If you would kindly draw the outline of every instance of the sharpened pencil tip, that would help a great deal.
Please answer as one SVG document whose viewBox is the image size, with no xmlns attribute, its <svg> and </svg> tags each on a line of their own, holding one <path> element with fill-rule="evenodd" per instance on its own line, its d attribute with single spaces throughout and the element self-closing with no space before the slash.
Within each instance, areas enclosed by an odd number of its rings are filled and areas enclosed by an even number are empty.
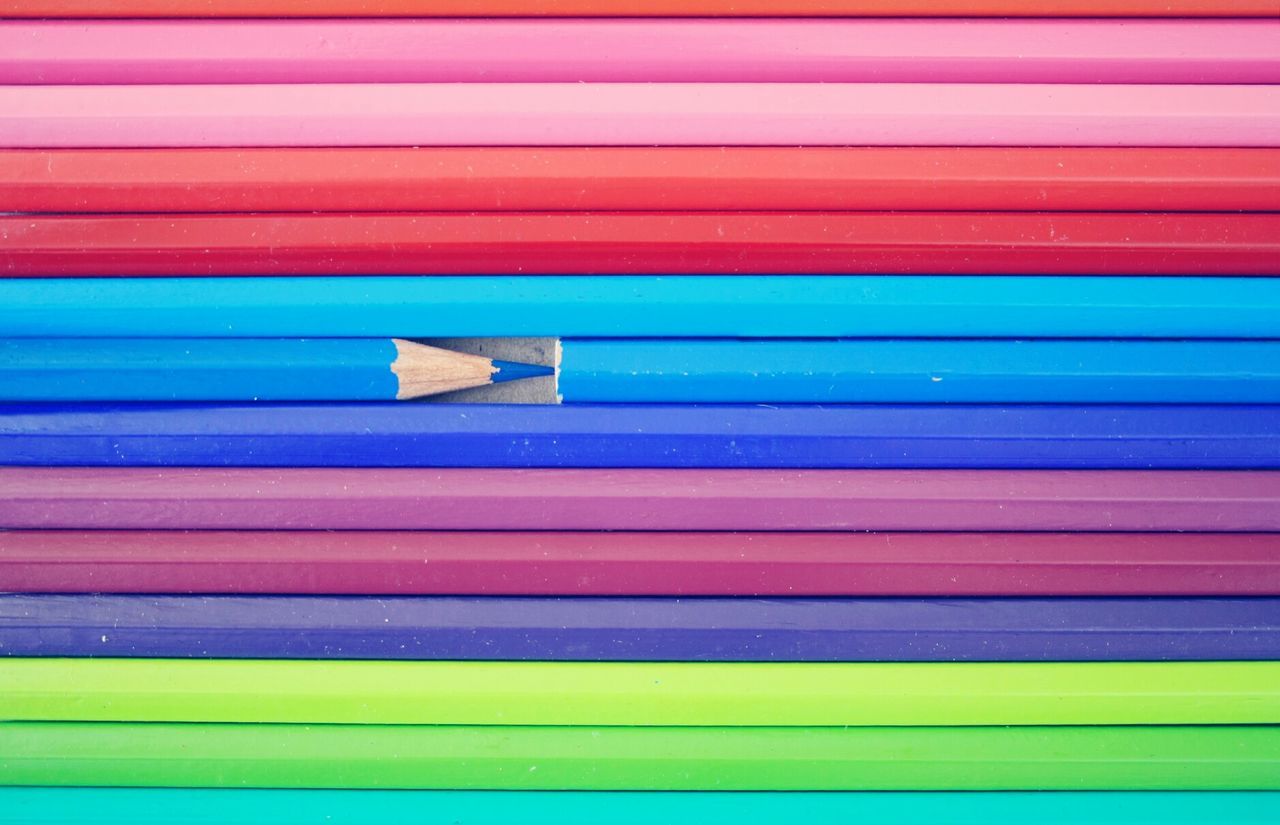
<svg viewBox="0 0 1280 825">
<path fill-rule="evenodd" d="M 495 360 L 491 363 L 498 371 L 492 375 L 491 380 L 495 383 L 517 380 L 528 378 L 553 375 L 555 371 L 553 367 L 516 362 Z"/>
</svg>

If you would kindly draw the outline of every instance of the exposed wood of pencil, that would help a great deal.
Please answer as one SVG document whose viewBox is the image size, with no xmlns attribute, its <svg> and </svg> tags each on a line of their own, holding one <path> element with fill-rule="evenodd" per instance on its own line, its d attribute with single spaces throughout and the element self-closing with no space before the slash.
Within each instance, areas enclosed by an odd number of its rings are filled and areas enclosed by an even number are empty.
<svg viewBox="0 0 1280 825">
<path fill-rule="evenodd" d="M 531 213 L 477 214 L 399 213 L 395 214 L 255 215 L 33 216 L 0 218 L 0 276 L 383 274 L 887 274 L 1280 275 L 1280 214 L 903 213 Z"/>
<path fill-rule="evenodd" d="M 798 148 L 733 147 L 423 148 L 320 149 L 0 150 L 0 202 L 19 212 L 312 212 L 459 211 L 842 210 L 1280 211 L 1280 149 L 802 147 Z"/>
<path fill-rule="evenodd" d="M 397 355 L 390 368 L 399 381 L 396 397 L 401 400 L 428 396 L 490 384 L 495 373 L 500 371 L 489 358 L 425 345 L 400 339 L 392 339 Z"/>
</svg>

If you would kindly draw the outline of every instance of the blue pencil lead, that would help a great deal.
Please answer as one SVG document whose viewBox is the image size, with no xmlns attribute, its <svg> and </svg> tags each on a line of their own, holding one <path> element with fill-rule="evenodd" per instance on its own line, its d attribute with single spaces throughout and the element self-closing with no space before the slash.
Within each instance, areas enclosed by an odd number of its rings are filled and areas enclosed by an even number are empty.
<svg viewBox="0 0 1280 825">
<path fill-rule="evenodd" d="M 491 380 L 495 383 L 504 382 L 536 377 L 555 375 L 554 367 L 526 363 L 497 360 L 493 360 L 492 364 L 498 371 L 492 375 Z"/>
</svg>

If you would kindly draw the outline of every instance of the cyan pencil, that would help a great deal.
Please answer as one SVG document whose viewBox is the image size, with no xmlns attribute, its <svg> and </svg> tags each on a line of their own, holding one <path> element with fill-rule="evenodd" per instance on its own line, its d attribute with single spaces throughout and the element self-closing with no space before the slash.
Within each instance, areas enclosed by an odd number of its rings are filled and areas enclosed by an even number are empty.
<svg viewBox="0 0 1280 825">
<path fill-rule="evenodd" d="M 0 279 L 0 337 L 468 337 L 501 336 L 630 337 L 876 337 L 1280 338 L 1280 278 L 963 276 L 676 276 L 492 276 L 452 277 L 92 278 Z"/>
<path fill-rule="evenodd" d="M 0 342 L 0 397 L 12 401 L 69 400 L 372 400 L 407 399 L 551 373 L 551 368 L 489 359 L 397 339 L 19 339 Z"/>
<path fill-rule="evenodd" d="M 918 825 L 1008 825 L 1035 822 L 1045 825 L 1277 825 L 1280 821 L 1280 792 L 1116 792 L 736 792 L 575 792 L 199 789 L 137 788 L 13 788 L 0 788 L 0 807 L 26 825 L 277 825 L 384 825 L 388 822 L 444 821 L 456 825 L 597 825 L 605 820 L 616 825 L 648 825 L 662 821 L 695 821 L 709 825 L 738 825 L 751 819 L 770 822 L 802 821 L 819 825 L 841 825 L 853 821 Z"/>
<path fill-rule="evenodd" d="M 563 341 L 557 389 L 566 402 L 638 402 L 887 403 L 988 402 L 1008 403 L 1267 403 L 1280 401 L 1280 342 L 1202 341 L 915 340 L 780 341 L 575 339 Z"/>
</svg>

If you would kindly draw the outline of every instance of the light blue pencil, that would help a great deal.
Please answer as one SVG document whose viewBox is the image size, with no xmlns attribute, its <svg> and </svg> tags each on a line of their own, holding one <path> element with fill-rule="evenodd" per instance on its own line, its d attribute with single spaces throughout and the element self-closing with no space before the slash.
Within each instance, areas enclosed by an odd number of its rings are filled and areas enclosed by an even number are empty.
<svg viewBox="0 0 1280 825">
<path fill-rule="evenodd" d="M 552 373 L 549 367 L 501 361 L 394 339 L 0 339 L 0 399 L 7 401 L 129 401 L 192 400 L 247 401 L 332 400 L 361 401 L 407 399 Z"/>
<path fill-rule="evenodd" d="M 566 402 L 926 403 L 1280 403 L 1280 341 L 877 340 L 565 339 L 562 344 L 557 391 Z M 0 401 L 154 401 L 361 400 L 405 398 L 552 372 L 550 368 L 500 362 L 400 341 L 365 339 L 0 339 Z"/>
<path fill-rule="evenodd" d="M 1002 337 L 1171 338 L 1280 338 L 1280 279 L 1170 277 L 807 276 L 682 276 L 345 277 L 0 279 L 0 337 L 400 337 L 559 336 L 570 337 Z"/>
<path fill-rule="evenodd" d="M 1280 403 L 1280 341 L 1252 341 L 862 340 L 826 341 L 802 340 L 587 340 L 564 340 L 557 389 L 566 402 L 930 403 L 948 402 L 1051 403 Z"/>
</svg>

